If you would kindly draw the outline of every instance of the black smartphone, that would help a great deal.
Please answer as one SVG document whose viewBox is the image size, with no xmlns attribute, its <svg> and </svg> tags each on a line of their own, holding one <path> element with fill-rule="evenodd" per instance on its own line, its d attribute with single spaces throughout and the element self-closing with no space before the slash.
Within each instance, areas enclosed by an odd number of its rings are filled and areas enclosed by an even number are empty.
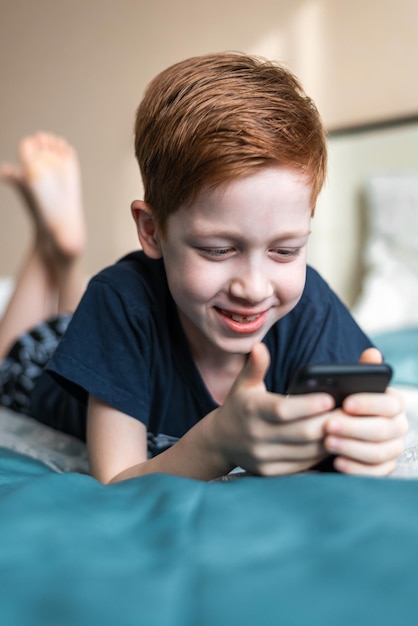
<svg viewBox="0 0 418 626">
<path fill-rule="evenodd" d="M 333 396 L 336 402 L 336 406 L 341 406 L 345 397 L 354 393 L 365 392 L 379 393 L 385 391 L 392 376 L 392 369 L 387 363 L 379 364 L 352 363 L 348 364 L 312 364 L 301 367 L 296 373 L 288 389 L 288 394 L 300 394 L 318 392 L 326 392 Z"/>
</svg>

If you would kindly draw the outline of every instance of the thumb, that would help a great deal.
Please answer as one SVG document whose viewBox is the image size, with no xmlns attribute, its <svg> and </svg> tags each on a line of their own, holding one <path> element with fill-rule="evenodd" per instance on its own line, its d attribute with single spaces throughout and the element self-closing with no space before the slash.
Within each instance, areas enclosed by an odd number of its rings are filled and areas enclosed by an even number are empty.
<svg viewBox="0 0 418 626">
<path fill-rule="evenodd" d="M 270 363 L 270 354 L 264 343 L 257 343 L 253 348 L 244 367 L 243 368 L 238 378 L 239 384 L 248 387 L 256 386 L 262 384 Z"/>
<path fill-rule="evenodd" d="M 359 363 L 372 363 L 379 364 L 383 362 L 382 353 L 376 348 L 369 348 L 364 350 L 361 355 L 359 359 Z"/>
</svg>

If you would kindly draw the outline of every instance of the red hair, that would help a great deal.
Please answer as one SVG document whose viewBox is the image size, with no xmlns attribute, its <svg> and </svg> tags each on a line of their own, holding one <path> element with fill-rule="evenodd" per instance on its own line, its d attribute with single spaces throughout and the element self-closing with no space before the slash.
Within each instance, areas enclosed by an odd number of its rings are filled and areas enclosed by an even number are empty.
<svg viewBox="0 0 418 626">
<path fill-rule="evenodd" d="M 326 175 L 327 158 L 326 139 L 322 122 L 313 101 L 305 94 L 298 80 L 290 71 L 275 63 L 243 54 L 227 52 L 194 57 L 178 63 L 163 71 L 152 80 L 137 111 L 135 127 L 135 153 L 139 164 L 144 186 L 144 200 L 151 207 L 159 227 L 163 230 L 167 217 L 182 205 L 190 204 L 205 185 L 217 185 L 252 174 L 259 168 L 271 165 L 290 166 L 305 175 L 311 188 L 312 212 Z"/>
</svg>

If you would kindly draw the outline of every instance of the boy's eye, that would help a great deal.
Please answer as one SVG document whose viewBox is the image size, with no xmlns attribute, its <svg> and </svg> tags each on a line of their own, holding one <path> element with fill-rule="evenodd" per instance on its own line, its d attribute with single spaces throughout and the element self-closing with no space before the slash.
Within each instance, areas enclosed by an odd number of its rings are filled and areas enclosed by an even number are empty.
<svg viewBox="0 0 418 626">
<path fill-rule="evenodd" d="M 283 259 L 291 259 L 298 256 L 300 252 L 300 248 L 275 248 L 277 249 L 272 249 L 271 252 L 276 255 Z"/>
<path fill-rule="evenodd" d="M 230 254 L 234 250 L 230 247 L 227 247 L 223 248 L 199 248 L 199 251 L 206 256 L 213 258 L 221 258 L 226 256 Z"/>
</svg>

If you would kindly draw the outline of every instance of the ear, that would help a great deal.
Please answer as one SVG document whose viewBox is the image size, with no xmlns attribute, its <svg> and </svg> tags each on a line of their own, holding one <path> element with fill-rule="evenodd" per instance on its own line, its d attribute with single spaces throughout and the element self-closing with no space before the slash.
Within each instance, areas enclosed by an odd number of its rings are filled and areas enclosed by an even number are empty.
<svg viewBox="0 0 418 626">
<path fill-rule="evenodd" d="M 162 255 L 158 239 L 157 231 L 157 227 L 151 208 L 144 202 L 140 200 L 134 200 L 131 205 L 131 212 L 137 228 L 138 238 L 145 253 L 148 257 L 156 259 L 160 258 Z"/>
</svg>

